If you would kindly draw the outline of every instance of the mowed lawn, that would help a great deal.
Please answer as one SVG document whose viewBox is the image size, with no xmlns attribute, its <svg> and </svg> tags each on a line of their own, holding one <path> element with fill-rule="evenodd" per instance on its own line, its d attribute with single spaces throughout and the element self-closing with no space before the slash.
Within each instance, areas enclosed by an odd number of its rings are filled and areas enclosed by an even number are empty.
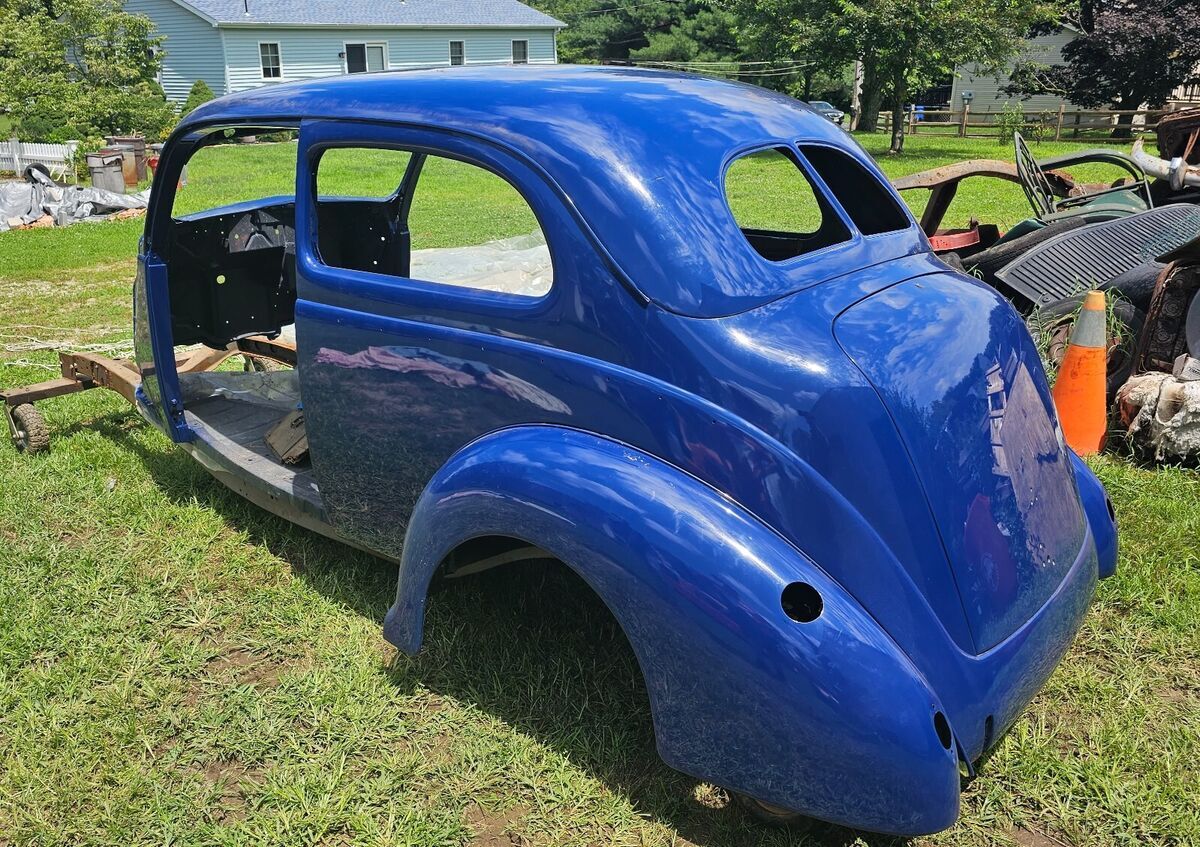
<svg viewBox="0 0 1200 847">
<path fill-rule="evenodd" d="M 215 482 L 112 393 L 96 391 L 40 403 L 54 433 L 49 454 L 27 458 L 0 444 L 0 845 L 678 845 L 891 844 L 891 840 L 822 827 L 810 838 L 768 829 L 740 813 L 720 790 L 668 770 L 655 754 L 647 701 L 633 656 L 606 611 L 573 579 L 554 569 L 503 570 L 451 583 L 432 596 L 426 648 L 418 658 L 399 657 L 380 637 L 381 621 L 394 591 L 395 567 L 291 526 L 254 508 Z M 1119 574 L 1102 585 L 1081 635 L 1059 669 L 964 792 L 962 820 L 948 832 L 912 843 L 944 845 L 1195 845 L 1200 837 L 1200 473 L 1176 469 L 1146 470 L 1109 456 L 1093 462 L 1114 497 L 1123 533 Z M 50 378 L 57 348 L 129 350 L 130 286 L 141 221 L 0 234 L 0 386 Z M 180 210 L 292 190 L 291 144 L 215 148 L 192 166 Z M 530 231 L 533 222 L 518 209 L 494 218 L 472 215 L 471 199 L 507 188 L 446 170 L 442 192 L 422 198 L 427 247 Z M 972 157 L 1008 158 L 1012 152 L 991 142 L 917 136 L 902 157 L 880 159 L 892 177 Z M 1009 226 L 1028 213 L 1018 186 L 986 182 L 962 188 L 949 223 L 964 224 L 971 214 Z M 365 158 L 349 166 L 340 188 L 375 194 L 395 178 L 395 163 Z M 766 161 L 749 176 L 762 186 L 736 198 L 750 211 L 769 212 L 778 175 Z M 886 138 L 861 138 L 873 154 L 885 150 Z M 1069 144 L 1044 144 L 1037 155 L 1066 152 Z"/>
</svg>

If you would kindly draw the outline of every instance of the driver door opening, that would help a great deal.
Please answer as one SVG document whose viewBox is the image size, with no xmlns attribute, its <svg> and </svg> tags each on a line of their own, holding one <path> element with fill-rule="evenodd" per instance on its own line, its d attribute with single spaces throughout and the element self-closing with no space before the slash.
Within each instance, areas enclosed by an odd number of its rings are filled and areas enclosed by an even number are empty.
<svg viewBox="0 0 1200 847">
<path fill-rule="evenodd" d="M 242 352 L 217 371 L 179 374 L 184 420 L 197 437 L 193 447 L 221 460 L 231 474 L 270 498 L 290 503 L 324 522 L 324 506 L 307 449 L 301 381 L 296 370 L 296 178 L 298 146 L 295 129 L 238 127 L 197 137 L 189 156 L 190 183 L 178 187 L 165 242 L 155 247 L 166 266 L 173 343 Z M 317 247 L 322 264 L 346 271 L 347 281 L 365 273 L 384 283 L 428 285 L 449 295 L 465 288 L 492 296 L 526 299 L 547 296 L 554 280 L 550 252 L 533 210 L 515 187 L 497 174 L 466 161 L 394 148 L 358 146 L 322 149 L 314 185 Z M 254 143 L 242 143 L 247 135 L 257 136 Z"/>
</svg>

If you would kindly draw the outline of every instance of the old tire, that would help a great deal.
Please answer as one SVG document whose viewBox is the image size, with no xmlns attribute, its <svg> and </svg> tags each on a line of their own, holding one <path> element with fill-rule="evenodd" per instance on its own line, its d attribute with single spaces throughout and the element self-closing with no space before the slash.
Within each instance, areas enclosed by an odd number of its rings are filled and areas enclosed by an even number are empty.
<svg viewBox="0 0 1200 847">
<path fill-rule="evenodd" d="M 18 450 L 30 454 L 35 454 L 48 450 L 50 439 L 48 427 L 42 415 L 33 405 L 23 404 L 13 409 L 11 413 L 17 429 L 14 442 Z"/>
<path fill-rule="evenodd" d="M 1006 242 L 1001 242 L 975 254 L 962 261 L 968 272 L 976 274 L 990 285 L 995 286 L 998 281 L 995 276 L 996 272 L 1034 247 L 1061 234 L 1088 224 L 1087 218 L 1080 216 L 1066 218 L 1050 222 L 1045 226 Z"/>
<path fill-rule="evenodd" d="M 1118 388 L 1128 380 L 1133 371 L 1135 346 L 1144 326 L 1146 314 L 1126 300 L 1117 300 L 1112 307 L 1113 317 L 1109 340 L 1107 375 L 1107 400 L 1111 407 Z M 1084 294 L 1058 301 L 1034 312 L 1028 320 L 1030 331 L 1045 349 L 1048 360 L 1057 366 L 1064 356 L 1072 327 L 1083 302 Z M 1047 335 L 1044 341 L 1038 336 Z"/>
<path fill-rule="evenodd" d="M 803 814 L 779 807 L 736 792 L 730 792 L 737 803 L 743 810 L 761 822 L 769 826 L 777 828 L 786 828 L 795 833 L 802 833 L 810 830 L 815 820 Z"/>
</svg>

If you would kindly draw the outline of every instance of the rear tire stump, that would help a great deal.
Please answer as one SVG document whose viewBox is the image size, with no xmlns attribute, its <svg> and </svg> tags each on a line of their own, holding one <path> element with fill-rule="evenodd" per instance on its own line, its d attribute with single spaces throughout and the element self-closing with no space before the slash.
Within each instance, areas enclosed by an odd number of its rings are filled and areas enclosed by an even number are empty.
<svg viewBox="0 0 1200 847">
<path fill-rule="evenodd" d="M 50 439 L 49 430 L 44 418 L 36 408 L 29 404 L 22 404 L 11 411 L 12 417 L 17 426 L 17 432 L 13 439 L 18 451 L 32 454 L 43 452 L 48 449 Z"/>
</svg>

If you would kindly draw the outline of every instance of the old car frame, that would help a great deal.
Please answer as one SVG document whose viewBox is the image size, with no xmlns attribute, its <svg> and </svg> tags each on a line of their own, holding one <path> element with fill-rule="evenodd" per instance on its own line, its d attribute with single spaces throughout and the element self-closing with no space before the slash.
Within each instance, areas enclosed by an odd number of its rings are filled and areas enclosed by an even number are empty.
<svg viewBox="0 0 1200 847">
<path fill-rule="evenodd" d="M 1102 485 L 1062 441 L 1040 361 L 1020 318 L 996 292 L 944 266 L 871 159 L 844 133 L 795 101 L 757 88 L 681 74 L 610 68 L 526 66 L 368 75 L 266 87 L 204 104 L 185 118 L 163 150 L 135 281 L 136 402 L 143 415 L 235 491 L 284 518 L 399 563 L 398 591 L 383 628 L 387 639 L 407 653 L 421 648 L 429 584 L 435 575 L 550 555 L 578 574 L 609 608 L 628 638 L 646 681 L 660 757 L 684 773 L 731 789 L 766 817 L 809 816 L 864 829 L 909 835 L 945 829 L 957 818 L 961 779 L 1004 734 L 1065 653 L 1087 610 L 1097 579 L 1114 571 L 1117 527 Z M 536 297 L 434 283 L 412 276 L 408 210 L 428 155 L 464 162 L 504 178 L 533 209 L 555 266 L 553 287 Z M 299 130 L 295 194 L 173 218 L 177 178 L 190 156 L 214 140 L 273 129 Z M 821 224 L 812 230 L 740 227 L 722 187 L 734 162 L 770 152 L 809 184 Z M 317 173 L 330 150 L 405 150 L 411 163 L 399 187 L 380 200 L 317 196 Z M 201 343 L 218 357 L 279 338 L 294 320 L 296 370 L 211 376 L 178 358 L 177 345 Z M 269 422 L 303 414 L 312 465 L 277 462 L 262 443 Z M 277 406 L 241 400 L 237 379 L 285 387 Z"/>
</svg>

